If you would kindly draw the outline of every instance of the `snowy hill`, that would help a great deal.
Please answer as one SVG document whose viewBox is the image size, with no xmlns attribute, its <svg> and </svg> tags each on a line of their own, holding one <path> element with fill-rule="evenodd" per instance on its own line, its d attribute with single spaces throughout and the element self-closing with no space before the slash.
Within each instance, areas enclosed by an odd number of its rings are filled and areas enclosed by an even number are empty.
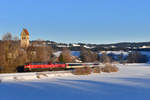
<svg viewBox="0 0 150 100">
<path fill-rule="evenodd" d="M 128 55 L 130 51 L 129 52 L 123 51 L 105 51 L 106 54 L 110 54 L 117 55 L 117 56 L 123 54 L 125 56 L 127 56 Z M 80 51 L 71 51 L 71 55 L 79 57 L 80 55 Z M 150 57 L 150 51 L 140 51 L 140 53 L 149 57 Z M 55 52 L 54 55 L 56 55 L 58 57 L 61 53 L 61 51 L 57 51 L 59 52 Z M 101 55 L 104 51 L 101 51 L 99 54 Z"/>
<path fill-rule="evenodd" d="M 80 55 L 80 51 L 71 51 L 71 55 L 74 56 L 75 56 L 79 57 Z M 53 54 L 57 57 L 59 57 L 62 52 L 63 51 L 58 51 L 54 53 Z"/>
<path fill-rule="evenodd" d="M 2 81 L 0 84 L 0 92 L 1 90 L 0 96 L 1 100 L 149 100 L 150 96 L 149 94 L 150 88 L 150 65 L 148 64 L 130 64 L 126 65 L 117 65 L 120 69 L 120 71 L 116 73 L 109 73 L 93 74 L 85 76 L 66 75 L 62 75 L 48 77 L 38 79 L 26 80 L 20 80 Z M 0 78 L 5 76 L 9 74 L 1 74 Z M 27 74 L 31 75 L 35 73 L 27 73 Z M 11 77 L 14 74 L 10 74 Z"/>
</svg>

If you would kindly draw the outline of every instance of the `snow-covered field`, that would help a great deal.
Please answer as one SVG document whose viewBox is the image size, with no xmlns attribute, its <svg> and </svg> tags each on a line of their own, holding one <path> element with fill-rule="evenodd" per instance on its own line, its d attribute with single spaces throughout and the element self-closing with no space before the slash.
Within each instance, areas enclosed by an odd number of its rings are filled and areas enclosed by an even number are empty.
<svg viewBox="0 0 150 100">
<path fill-rule="evenodd" d="M 130 64 L 126 65 L 117 65 L 120 69 L 120 71 L 115 73 L 109 73 L 93 74 L 85 76 L 77 76 L 67 73 L 56 74 L 52 76 L 53 75 L 49 74 L 45 77 L 44 76 L 40 78 L 40 79 L 36 77 L 36 73 L 34 73 L 20 74 L 21 76 L 18 74 L 2 74 L 1 73 L 0 78 L 2 81 L 0 84 L 0 100 L 149 100 L 150 98 L 150 65 L 148 64 Z M 12 78 L 13 75 L 13 80 Z"/>
</svg>

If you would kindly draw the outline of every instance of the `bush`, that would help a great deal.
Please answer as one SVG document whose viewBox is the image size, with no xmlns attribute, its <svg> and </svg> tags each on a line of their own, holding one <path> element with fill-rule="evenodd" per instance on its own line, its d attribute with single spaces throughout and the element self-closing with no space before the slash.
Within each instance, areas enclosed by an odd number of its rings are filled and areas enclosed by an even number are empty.
<svg viewBox="0 0 150 100">
<path fill-rule="evenodd" d="M 101 72 L 101 68 L 99 67 L 94 67 L 93 69 L 93 73 L 100 73 Z"/>
<path fill-rule="evenodd" d="M 86 67 L 84 68 L 78 68 L 73 71 L 73 74 L 76 75 L 87 75 L 91 74 L 92 70 L 90 67 Z"/>
<path fill-rule="evenodd" d="M 48 77 L 48 75 L 44 73 L 37 73 L 37 77 L 36 75 L 37 78 Z"/>
<path fill-rule="evenodd" d="M 112 72 L 118 72 L 120 70 L 114 65 L 108 64 L 107 63 L 103 69 L 102 67 L 102 71 L 105 72 L 109 73 Z"/>
<path fill-rule="evenodd" d="M 64 48 L 61 54 L 58 58 L 59 62 L 63 63 L 67 63 L 72 62 L 71 53 L 69 49 L 65 48 Z"/>
<path fill-rule="evenodd" d="M 147 63 L 149 59 L 148 58 L 146 55 L 144 55 L 137 51 L 134 51 L 130 53 L 129 54 L 127 58 L 128 63 Z"/>
<path fill-rule="evenodd" d="M 97 53 L 87 49 L 83 48 L 81 48 L 80 57 L 83 62 L 92 62 L 97 61 L 98 55 Z"/>
</svg>

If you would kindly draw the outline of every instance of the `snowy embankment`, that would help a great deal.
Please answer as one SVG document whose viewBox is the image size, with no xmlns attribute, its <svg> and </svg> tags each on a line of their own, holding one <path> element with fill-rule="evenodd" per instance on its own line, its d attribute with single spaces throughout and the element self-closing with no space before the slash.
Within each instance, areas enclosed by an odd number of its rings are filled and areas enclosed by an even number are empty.
<svg viewBox="0 0 150 100">
<path fill-rule="evenodd" d="M 71 74 L 63 75 L 63 74 L 52 77 L 46 77 L 38 79 L 31 80 L 3 81 L 0 85 L 0 92 L 1 90 L 0 96 L 1 100 L 149 100 L 150 96 L 150 66 L 149 64 L 130 64 L 126 65 L 117 65 L 120 69 L 120 71 L 115 73 L 106 73 L 94 74 L 82 76 L 82 75 L 78 76 L 72 75 Z M 26 73 L 32 75 L 34 76 L 35 73 Z M 4 77 L 6 75 L 2 74 L 4 75 L 0 75 L 0 77 Z"/>
<path fill-rule="evenodd" d="M 55 72 L 57 71 L 53 71 L 51 72 L 35 72 L 25 73 L 21 73 L 7 74 L 0 74 L 0 78 L 1 82 L 8 81 L 6 82 L 11 81 L 22 81 L 33 80 L 47 78 L 55 78 L 63 76 L 66 76 L 73 75 L 69 72 L 71 71 L 59 71 Z"/>
</svg>

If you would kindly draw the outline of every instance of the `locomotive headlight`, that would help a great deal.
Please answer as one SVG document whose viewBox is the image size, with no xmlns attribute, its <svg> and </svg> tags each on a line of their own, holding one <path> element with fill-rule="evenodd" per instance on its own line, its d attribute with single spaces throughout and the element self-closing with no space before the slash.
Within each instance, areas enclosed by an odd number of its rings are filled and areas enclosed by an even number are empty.
<svg viewBox="0 0 150 100">
<path fill-rule="evenodd" d="M 31 66 L 27 65 L 29 66 L 25 66 L 25 68 L 29 68 Z"/>
</svg>

